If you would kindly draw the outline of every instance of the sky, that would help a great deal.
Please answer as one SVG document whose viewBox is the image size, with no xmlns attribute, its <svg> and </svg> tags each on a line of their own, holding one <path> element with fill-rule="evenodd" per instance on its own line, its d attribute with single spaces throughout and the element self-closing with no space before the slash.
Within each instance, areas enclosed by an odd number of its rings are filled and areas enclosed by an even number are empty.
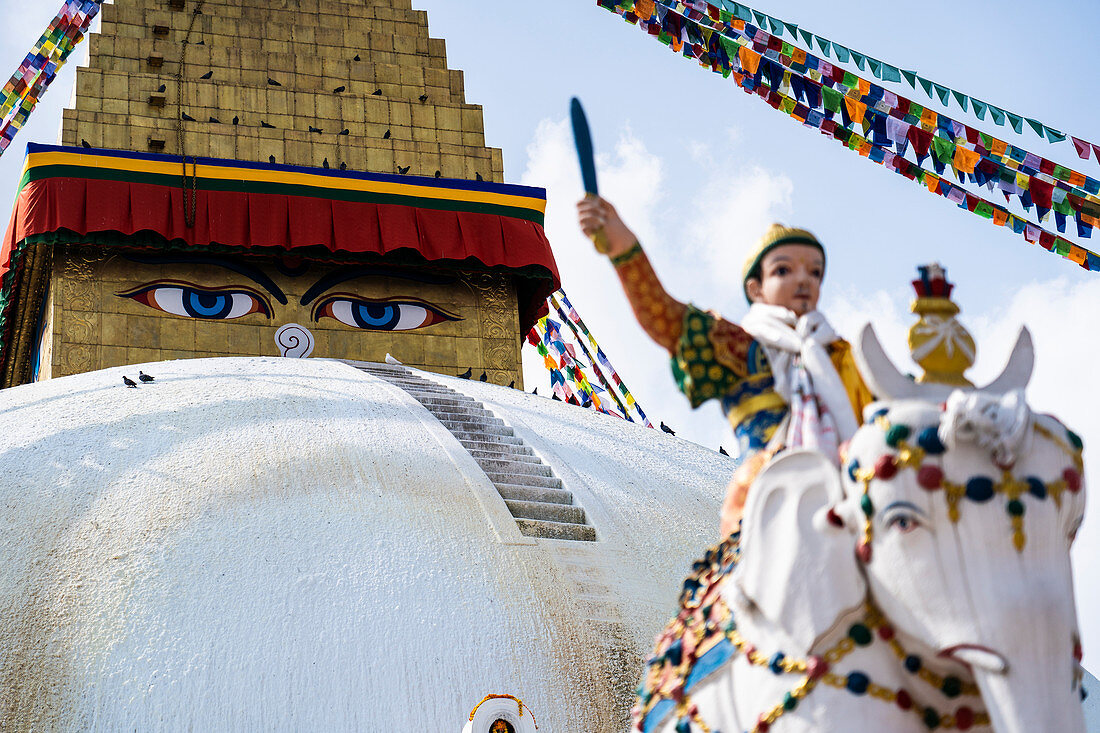
<svg viewBox="0 0 1100 733">
<path fill-rule="evenodd" d="M 915 266 L 937 261 L 947 268 L 964 321 L 979 345 L 972 379 L 981 385 L 1000 371 L 1021 326 L 1028 326 L 1036 342 L 1038 360 L 1027 398 L 1035 411 L 1052 413 L 1085 438 L 1087 483 L 1100 478 L 1100 412 L 1089 380 L 1100 352 L 1100 330 L 1091 322 L 1100 309 L 1100 273 L 1090 273 L 964 210 L 800 125 L 718 76 L 673 53 L 590 0 L 518 1 L 487 4 L 464 0 L 411 0 L 414 7 L 427 11 L 431 34 L 447 40 L 449 66 L 464 70 L 467 101 L 484 106 L 487 143 L 503 150 L 507 181 L 547 188 L 547 229 L 568 295 L 650 418 L 671 425 L 680 436 L 711 447 L 733 447 L 733 437 L 714 403 L 692 411 L 674 386 L 666 355 L 637 327 L 608 261 L 597 255 L 575 225 L 574 204 L 582 192 L 568 121 L 568 101 L 575 95 L 585 102 L 597 150 L 601 190 L 637 233 L 667 289 L 676 297 L 737 320 L 747 311 L 739 280 L 745 253 L 773 220 L 809 229 L 826 245 L 829 263 L 820 307 L 841 334 L 853 338 L 868 320 L 902 371 L 912 370 L 905 343 Z M 885 3 L 868 0 L 758 0 L 755 8 L 861 52 L 1079 137 L 1100 142 L 1095 73 L 1078 50 L 1092 48 L 1100 3 L 1073 1 L 973 0 L 966 2 Z M 1077 539 L 1074 562 L 1087 668 L 1100 672 L 1100 603 L 1100 577 L 1091 564 L 1100 554 L 1100 515 L 1093 509 Z M 55 142 L 62 108 L 71 97 L 75 64 L 70 61 L 32 119 L 0 162 L 0 201 L 13 201 L 26 142 Z M 57 10 L 58 0 L 30 3 L 1 0 L 0 69 L 14 69 Z M 1055 146 L 977 120 L 952 105 L 949 115 L 1099 179 L 1100 163 L 1078 159 L 1069 141 Z M 529 354 L 524 365 L 527 389 L 548 383 L 544 369 Z M 887 87 L 941 112 L 944 108 L 902 83 Z"/>
</svg>

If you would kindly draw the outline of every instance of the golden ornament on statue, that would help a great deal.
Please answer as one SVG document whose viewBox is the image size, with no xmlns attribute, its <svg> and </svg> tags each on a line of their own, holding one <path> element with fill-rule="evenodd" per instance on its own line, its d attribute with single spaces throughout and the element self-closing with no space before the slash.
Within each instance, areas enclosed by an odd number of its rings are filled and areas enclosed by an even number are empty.
<svg viewBox="0 0 1100 733">
<path fill-rule="evenodd" d="M 908 341 L 913 360 L 923 368 L 924 373 L 916 378 L 916 382 L 945 384 L 963 387 L 974 387 L 964 374 L 973 364 L 975 359 L 975 343 L 972 336 L 956 318 L 961 309 L 949 298 L 954 285 L 947 281 L 945 268 L 936 263 L 918 268 L 920 277 L 912 282 L 918 298 L 911 304 L 911 311 L 920 318 L 909 330 Z"/>
</svg>

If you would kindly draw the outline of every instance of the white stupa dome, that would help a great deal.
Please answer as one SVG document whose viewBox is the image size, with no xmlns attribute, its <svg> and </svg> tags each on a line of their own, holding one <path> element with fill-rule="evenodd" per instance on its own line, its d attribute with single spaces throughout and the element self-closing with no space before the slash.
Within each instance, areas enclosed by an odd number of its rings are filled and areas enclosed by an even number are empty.
<svg viewBox="0 0 1100 733">
<path fill-rule="evenodd" d="M 0 730 L 410 730 L 460 732 L 475 704 L 490 692 L 520 698 L 543 731 L 622 731 L 643 655 L 676 606 L 678 587 L 692 560 L 716 540 L 718 508 L 734 462 L 695 444 L 580 408 L 490 384 L 418 373 L 481 402 L 561 481 L 549 492 L 568 491 L 596 541 L 546 539 L 522 534 L 501 492 L 457 436 L 403 388 L 345 363 L 311 359 L 223 358 L 145 364 L 63 378 L 0 391 L 0 503 Z M 137 379 L 139 368 L 157 381 L 127 389 L 121 375 Z"/>
</svg>

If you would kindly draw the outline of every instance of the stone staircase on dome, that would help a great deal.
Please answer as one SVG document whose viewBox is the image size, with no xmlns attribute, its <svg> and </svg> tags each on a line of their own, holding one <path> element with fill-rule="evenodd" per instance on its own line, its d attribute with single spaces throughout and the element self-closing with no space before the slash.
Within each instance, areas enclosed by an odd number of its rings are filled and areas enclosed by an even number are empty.
<svg viewBox="0 0 1100 733">
<path fill-rule="evenodd" d="M 588 523 L 584 509 L 574 503 L 573 493 L 565 489 L 562 481 L 509 426 L 473 398 L 420 376 L 402 366 L 380 363 L 348 361 L 355 367 L 403 389 L 418 401 L 449 430 L 480 466 L 501 496 L 523 535 L 537 538 L 580 541 L 596 541 L 596 530 Z"/>
</svg>

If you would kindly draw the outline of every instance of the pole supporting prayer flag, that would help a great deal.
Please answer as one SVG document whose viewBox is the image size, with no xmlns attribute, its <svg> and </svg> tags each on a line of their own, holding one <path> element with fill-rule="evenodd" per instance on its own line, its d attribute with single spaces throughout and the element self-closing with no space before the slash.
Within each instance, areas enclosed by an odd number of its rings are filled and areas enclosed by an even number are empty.
<svg viewBox="0 0 1100 733">
<path fill-rule="evenodd" d="M 999 191 L 1009 200 L 1015 195 L 1026 212 L 1033 208 L 1040 223 L 1054 213 L 1059 234 L 1064 234 L 1068 221 L 1072 219 L 1079 237 L 1088 238 L 1100 221 L 1100 181 L 1031 153 L 922 106 L 786 42 L 740 16 L 702 0 L 656 0 L 645 4 L 628 0 L 597 0 L 597 4 L 615 13 L 679 53 L 724 76 L 731 77 L 744 92 L 757 95 L 774 108 L 939 195 L 1091 271 L 1100 271 L 1100 256 L 941 177 L 949 166 L 958 179 Z M 993 116 L 1009 114 L 989 106 Z M 916 164 L 905 158 L 911 147 Z M 921 167 L 926 159 L 936 172 Z"/>
<path fill-rule="evenodd" d="M 100 9 L 102 0 L 66 0 L 53 20 L 0 92 L 0 156 L 7 149 L 17 133 L 25 124 L 59 71 L 82 40 Z"/>
</svg>

